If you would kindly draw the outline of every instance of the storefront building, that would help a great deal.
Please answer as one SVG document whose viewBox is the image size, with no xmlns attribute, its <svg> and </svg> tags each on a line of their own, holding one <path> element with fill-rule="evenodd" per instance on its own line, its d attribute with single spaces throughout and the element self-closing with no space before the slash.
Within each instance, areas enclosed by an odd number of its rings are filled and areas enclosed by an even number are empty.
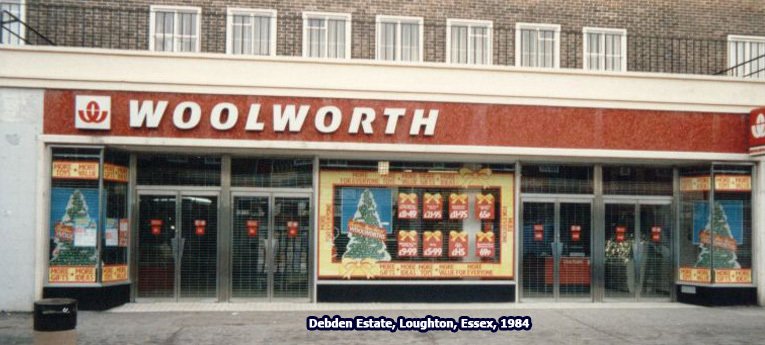
<svg viewBox="0 0 765 345">
<path fill-rule="evenodd" d="M 0 47 L 0 113 L 3 117 L 2 209 L 12 232 L 0 258 L 7 261 L 4 286 L 15 301 L 1 300 L 3 308 L 26 310 L 34 298 L 67 296 L 79 299 L 84 309 L 104 309 L 130 302 L 512 302 L 681 302 L 699 304 L 765 304 L 765 221 L 762 148 L 765 144 L 765 82 L 752 78 L 528 67 L 483 66 L 196 53 L 171 53 L 5 44 Z"/>
</svg>

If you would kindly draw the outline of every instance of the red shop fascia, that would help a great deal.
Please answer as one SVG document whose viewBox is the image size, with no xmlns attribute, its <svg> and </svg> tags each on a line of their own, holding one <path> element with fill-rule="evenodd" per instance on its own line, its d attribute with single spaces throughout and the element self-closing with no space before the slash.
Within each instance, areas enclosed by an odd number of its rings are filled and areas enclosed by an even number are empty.
<svg viewBox="0 0 765 345">
<path fill-rule="evenodd" d="M 488 147 L 544 148 L 729 153 L 748 153 L 750 143 L 765 150 L 765 118 L 760 109 L 748 114 L 678 111 L 640 110 L 463 103 L 326 98 L 105 91 L 46 90 L 44 107 L 44 134 L 113 137 L 127 137 L 262 141 L 382 144 L 445 145 Z"/>
</svg>

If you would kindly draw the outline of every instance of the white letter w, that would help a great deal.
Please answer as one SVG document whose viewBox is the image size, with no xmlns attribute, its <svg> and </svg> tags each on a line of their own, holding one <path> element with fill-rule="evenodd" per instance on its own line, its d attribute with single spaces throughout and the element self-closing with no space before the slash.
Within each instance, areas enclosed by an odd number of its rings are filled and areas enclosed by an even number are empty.
<svg viewBox="0 0 765 345">
<path fill-rule="evenodd" d="M 147 128 L 157 128 L 165 112 L 168 102 L 166 101 L 159 101 L 156 108 L 154 108 L 154 101 L 143 101 L 139 107 L 139 102 L 136 100 L 130 100 L 129 106 L 130 110 L 130 127 L 141 128 L 145 122 Z"/>
</svg>

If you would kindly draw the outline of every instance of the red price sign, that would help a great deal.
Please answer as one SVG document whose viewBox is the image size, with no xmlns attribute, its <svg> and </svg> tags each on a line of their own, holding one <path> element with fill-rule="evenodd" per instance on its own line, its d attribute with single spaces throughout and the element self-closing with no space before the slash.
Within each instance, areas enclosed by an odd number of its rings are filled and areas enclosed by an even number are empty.
<svg viewBox="0 0 765 345">
<path fill-rule="evenodd" d="M 398 219 L 416 219 L 418 215 L 417 202 L 417 194 L 413 193 L 399 193 L 398 200 Z"/>
<path fill-rule="evenodd" d="M 574 241 L 580 241 L 581 237 L 581 226 L 579 225 L 571 225 L 570 228 L 571 240 Z"/>
<path fill-rule="evenodd" d="M 430 220 L 439 220 L 443 218 L 442 211 L 443 213 L 443 202 L 442 197 L 440 193 L 431 194 L 425 192 L 423 200 L 423 219 Z"/>
<path fill-rule="evenodd" d="M 494 257 L 494 232 L 480 232 L 476 234 L 476 251 L 481 258 Z"/>
<path fill-rule="evenodd" d="M 287 224 L 287 235 L 288 237 L 293 239 L 297 237 L 299 224 L 297 221 L 288 221 Z"/>
<path fill-rule="evenodd" d="M 533 237 L 534 241 L 543 241 L 544 239 L 544 225 L 542 224 L 535 224 L 533 227 Z"/>
<path fill-rule="evenodd" d="M 449 197 L 449 219 L 468 219 L 468 194 L 462 194 L 452 193 Z"/>
<path fill-rule="evenodd" d="M 418 241 L 418 235 L 416 230 L 409 231 L 405 230 L 400 230 L 398 233 L 398 257 L 417 257 Z"/>
<path fill-rule="evenodd" d="M 495 197 L 491 194 L 484 195 L 479 193 L 476 197 L 475 210 L 476 218 L 483 220 L 493 220 L 495 217 Z"/>
<path fill-rule="evenodd" d="M 157 236 L 161 234 L 161 230 L 163 225 L 163 220 L 161 219 L 152 219 L 150 220 L 151 234 Z"/>
<path fill-rule="evenodd" d="M 626 228 L 625 226 L 617 226 L 615 229 L 615 238 L 616 242 L 622 242 L 625 240 Z"/>
<path fill-rule="evenodd" d="M 451 231 L 449 235 L 449 257 L 467 257 L 467 233 L 463 232 Z"/>
<path fill-rule="evenodd" d="M 195 234 L 198 236 L 205 236 L 206 220 L 196 220 L 194 221 L 195 229 Z"/>
<path fill-rule="evenodd" d="M 246 221 L 247 232 L 247 236 L 250 237 L 257 237 L 258 232 L 259 228 L 259 221 L 257 220 L 250 219 Z"/>
<path fill-rule="evenodd" d="M 662 228 L 659 226 L 653 226 L 651 229 L 651 240 L 654 242 L 660 242 L 661 240 L 661 236 Z"/>
<path fill-rule="evenodd" d="M 442 238 L 442 232 L 437 230 L 438 231 L 425 231 L 423 234 L 423 257 L 440 257 L 443 255 Z"/>
</svg>

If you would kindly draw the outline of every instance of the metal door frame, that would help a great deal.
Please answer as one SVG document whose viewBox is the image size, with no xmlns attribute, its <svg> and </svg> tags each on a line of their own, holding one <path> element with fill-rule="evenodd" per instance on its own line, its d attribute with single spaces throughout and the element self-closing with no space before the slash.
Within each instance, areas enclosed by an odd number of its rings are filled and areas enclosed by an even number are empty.
<svg viewBox="0 0 765 345">
<path fill-rule="evenodd" d="M 136 288 L 134 301 L 139 303 L 150 302 L 177 302 L 181 301 L 188 302 L 192 301 L 205 302 L 216 302 L 219 298 L 220 292 L 218 288 L 220 281 L 220 268 L 221 264 L 216 259 L 216 293 L 214 298 L 208 298 L 180 297 L 182 255 L 178 256 L 178 248 L 173 252 L 174 260 L 174 286 L 173 297 L 167 298 L 144 298 L 138 297 L 138 263 L 140 254 L 140 237 L 138 233 L 138 223 L 140 219 L 140 201 L 142 196 L 149 195 L 171 196 L 175 197 L 175 234 L 175 241 L 182 237 L 182 223 L 181 219 L 182 213 L 182 199 L 184 195 L 205 196 L 214 196 L 218 198 L 215 213 L 217 218 L 216 221 L 216 251 L 219 247 L 220 235 L 220 219 L 221 207 L 220 196 L 221 192 L 219 188 L 159 186 L 140 186 L 135 189 L 136 200 L 135 205 L 135 217 L 132 224 L 136 224 L 134 235 L 136 239 L 135 246 L 136 255 L 134 257 L 135 276 L 133 278 Z"/>
<path fill-rule="evenodd" d="M 231 220 L 232 232 L 227 241 L 231 242 L 230 248 L 233 248 L 233 233 L 235 198 L 240 197 L 267 197 L 269 207 L 268 222 L 268 235 L 266 248 L 265 248 L 267 276 L 266 289 L 266 298 L 246 298 L 240 297 L 236 298 L 232 297 L 233 287 L 229 284 L 227 293 L 230 302 L 251 302 L 255 301 L 268 302 L 310 302 L 311 296 L 312 277 L 311 272 L 307 272 L 307 295 L 305 299 L 301 298 L 274 298 L 274 276 L 275 256 L 273 252 L 273 243 L 275 227 L 275 217 L 274 208 L 276 198 L 306 198 L 309 203 L 309 231 L 312 231 L 313 205 L 313 192 L 309 189 L 273 188 L 232 188 L 231 193 L 231 211 L 229 216 Z M 311 235 L 308 242 L 307 267 L 310 268 L 312 257 L 310 256 L 313 235 Z M 227 258 L 229 267 L 233 267 L 233 249 L 228 253 Z M 233 275 L 233 270 L 229 268 L 229 274 Z M 232 277 L 228 277 L 229 281 L 232 281 Z"/>
<path fill-rule="evenodd" d="M 633 226 L 636 239 L 641 235 L 641 228 L 640 211 L 642 205 L 667 206 L 670 212 L 669 217 L 669 223 L 672 228 L 670 241 L 671 259 L 671 272 L 675 272 L 675 252 L 674 243 L 677 230 L 674 223 L 675 216 L 673 205 L 674 200 L 673 196 L 642 196 L 620 195 L 603 195 L 603 201 L 604 205 L 602 217 L 604 226 L 602 235 L 605 243 L 605 235 L 607 230 L 605 228 L 605 205 L 612 204 L 633 205 L 635 218 Z M 642 302 L 641 292 L 642 288 L 642 283 L 641 279 L 635 279 L 634 296 L 625 298 L 613 297 L 609 298 L 605 297 L 605 271 L 602 271 L 603 279 L 600 279 L 602 292 L 603 302 L 628 302 L 626 301 Z M 666 298 L 650 298 L 650 300 L 671 302 L 673 294 L 670 291 L 670 296 Z M 640 269 L 636 268 L 634 272 L 642 277 L 643 273 Z M 667 278 L 674 285 L 673 277 L 669 276 Z M 605 266 L 605 256 L 601 258 Z M 639 266 L 639 263 L 634 264 Z"/>
<path fill-rule="evenodd" d="M 523 213 L 524 215 L 524 204 L 528 202 L 533 203 L 552 203 L 554 208 L 553 217 L 553 225 L 554 229 L 553 238 L 553 243 L 560 243 L 560 203 L 590 204 L 590 265 L 591 269 L 590 274 L 590 300 L 594 301 L 594 279 L 593 268 L 594 264 L 593 249 L 595 229 L 593 221 L 594 217 L 594 195 L 586 194 L 532 194 L 528 193 L 521 196 L 519 206 L 519 223 L 522 229 L 524 225 Z M 552 301 L 560 302 L 560 254 L 556 258 L 554 254 L 553 261 L 553 296 Z M 523 262 L 519 263 L 519 301 L 523 302 Z M 523 257 L 523 253 L 524 234 L 521 230 L 519 245 L 518 243 L 521 261 Z M 550 300 L 544 297 L 537 298 L 532 297 L 531 300 Z"/>
</svg>

